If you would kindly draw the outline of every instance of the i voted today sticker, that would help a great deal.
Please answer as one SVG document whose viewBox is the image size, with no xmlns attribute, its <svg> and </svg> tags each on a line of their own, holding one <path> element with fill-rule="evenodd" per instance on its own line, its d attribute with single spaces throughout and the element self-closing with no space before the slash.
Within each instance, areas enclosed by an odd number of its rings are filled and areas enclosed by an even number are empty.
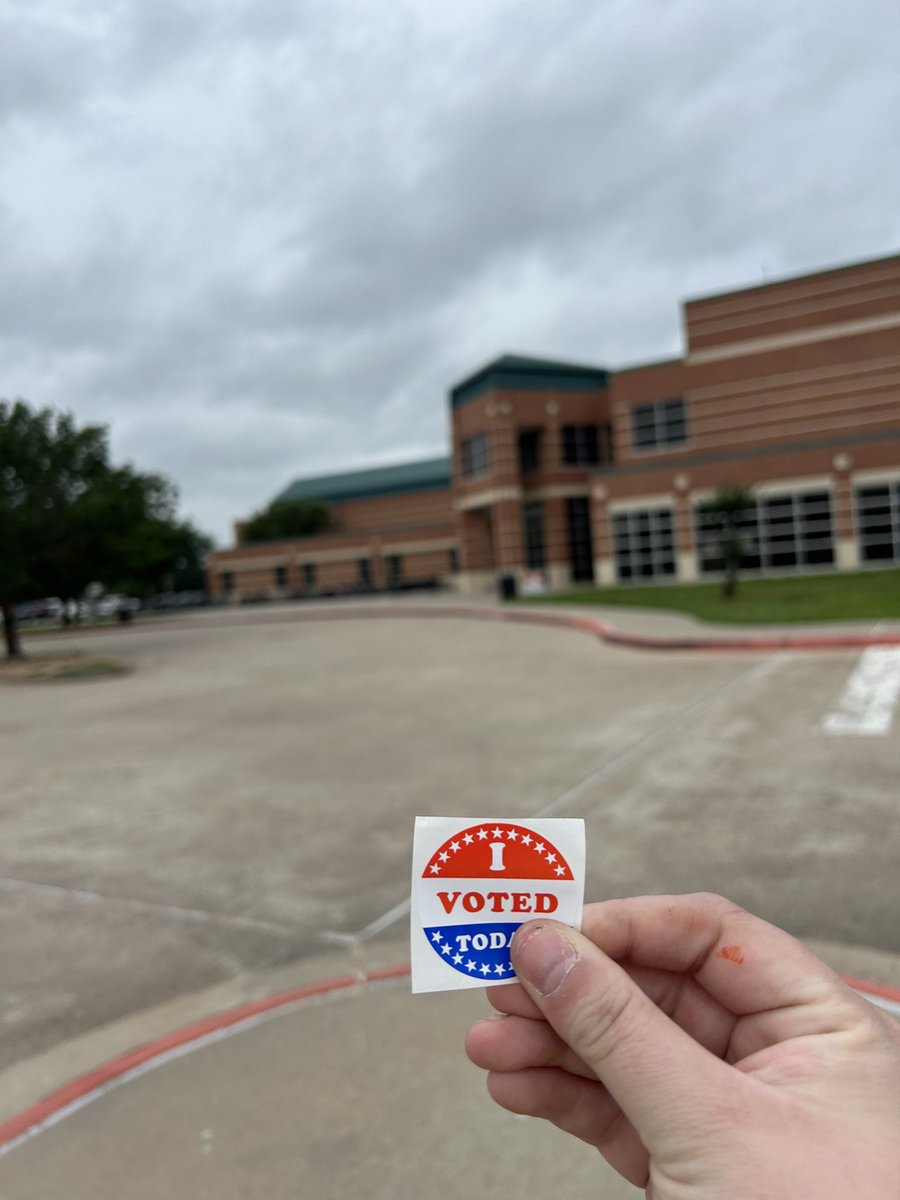
<svg viewBox="0 0 900 1200">
<path fill-rule="evenodd" d="M 416 817 L 413 856 L 411 951 L 413 993 L 509 983 L 516 979 L 509 952 L 512 935 L 523 922 L 544 916 L 580 928 L 584 889 L 585 840 L 582 819 L 492 819 L 473 822 L 471 818 Z"/>
</svg>

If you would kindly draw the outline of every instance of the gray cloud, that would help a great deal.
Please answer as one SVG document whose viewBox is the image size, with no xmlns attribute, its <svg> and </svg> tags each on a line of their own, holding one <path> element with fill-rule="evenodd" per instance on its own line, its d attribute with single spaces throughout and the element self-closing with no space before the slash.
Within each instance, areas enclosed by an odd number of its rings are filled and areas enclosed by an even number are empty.
<svg viewBox="0 0 900 1200">
<path fill-rule="evenodd" d="M 130 0 L 74 7 L 63 0 L 0 0 L 0 392 L 72 409 L 84 420 L 110 422 L 115 452 L 177 479 L 186 511 L 224 539 L 233 518 L 259 505 L 297 474 L 442 450 L 446 441 L 446 387 L 494 355 L 511 349 L 616 365 L 677 352 L 680 298 L 895 250 L 900 239 L 892 114 L 900 110 L 900 80 L 895 69 L 898 18 L 892 0 L 807 4 L 782 0 L 723 6 L 708 0 L 569 0 L 550 6 L 397 0 L 376 10 L 367 0 Z"/>
</svg>

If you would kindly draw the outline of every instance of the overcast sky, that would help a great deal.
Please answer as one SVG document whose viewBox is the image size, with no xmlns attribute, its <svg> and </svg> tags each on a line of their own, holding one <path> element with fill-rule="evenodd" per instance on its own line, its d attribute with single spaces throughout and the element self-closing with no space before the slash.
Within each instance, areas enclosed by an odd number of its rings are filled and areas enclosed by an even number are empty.
<svg viewBox="0 0 900 1200">
<path fill-rule="evenodd" d="M 892 0 L 292 0 L 0 0 L 0 395 L 73 410 L 81 421 L 109 423 L 115 457 L 168 474 L 181 489 L 182 512 L 225 544 L 234 518 L 258 507 L 298 475 L 446 452 L 447 388 L 499 353 L 514 351 L 615 367 L 681 352 L 679 303 L 682 298 L 900 251 L 900 6 Z"/>
</svg>

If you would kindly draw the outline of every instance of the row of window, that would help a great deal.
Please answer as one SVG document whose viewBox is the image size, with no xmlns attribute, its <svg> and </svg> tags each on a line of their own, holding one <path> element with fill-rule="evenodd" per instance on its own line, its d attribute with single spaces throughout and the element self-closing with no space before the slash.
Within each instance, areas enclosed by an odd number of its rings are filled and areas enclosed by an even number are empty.
<svg viewBox="0 0 900 1200">
<path fill-rule="evenodd" d="M 829 566 L 835 562 L 834 527 L 831 495 L 825 489 L 760 497 L 736 522 L 741 571 L 768 571 Z M 613 514 L 611 525 L 616 576 L 621 581 L 674 577 L 677 573 L 675 532 L 671 507 L 662 506 Z M 854 492 L 859 550 L 862 562 L 900 561 L 900 481 L 894 483 L 856 487 Z M 593 552 L 589 503 L 586 497 L 566 498 L 566 523 L 569 559 L 574 580 L 583 581 L 593 578 Z M 723 569 L 723 538 L 719 517 L 700 506 L 694 511 L 694 527 L 700 575 L 717 574 Z M 539 501 L 523 505 L 523 537 L 527 569 L 542 570 L 546 564 L 543 504 Z M 386 559 L 388 587 L 400 587 L 404 581 L 403 557 L 394 554 Z M 371 559 L 361 557 L 357 563 L 357 584 L 365 589 L 372 586 Z M 316 563 L 301 564 L 302 589 L 313 592 L 317 586 Z M 282 590 L 288 586 L 287 568 L 274 567 L 274 585 Z M 234 573 L 224 572 L 221 584 L 226 595 L 234 590 Z M 452 548 L 448 553 L 449 573 L 459 572 L 458 552 Z"/>
<path fill-rule="evenodd" d="M 688 436 L 684 398 L 672 398 L 633 407 L 631 414 L 633 447 L 637 450 L 652 450 L 685 444 Z M 560 461 L 568 465 L 590 466 L 612 462 L 612 432 L 608 425 L 583 425 L 568 425 L 561 428 Z M 489 435 L 482 432 L 462 440 L 460 448 L 461 470 L 464 479 L 488 473 L 490 466 Z M 541 463 L 541 447 L 544 431 L 539 428 L 520 431 L 518 442 L 520 471 L 525 474 L 537 471 Z"/>
<path fill-rule="evenodd" d="M 831 494 L 823 489 L 761 497 L 737 519 L 736 528 L 740 568 L 745 571 L 771 571 L 824 567 L 835 563 L 834 524 Z M 664 507 L 614 514 L 612 524 L 617 577 L 622 580 L 663 578 L 676 575 L 675 541 L 671 508 Z M 862 562 L 900 561 L 900 482 L 857 487 L 854 492 L 859 553 Z M 699 506 L 693 513 L 699 572 L 704 576 L 722 571 L 725 548 L 720 518 Z"/>
<path fill-rule="evenodd" d="M 607 425 L 570 425 L 560 428 L 560 461 L 567 465 L 587 466 L 600 465 L 611 461 L 611 432 Z M 463 477 L 470 478 L 487 473 L 490 467 L 489 436 L 485 433 L 480 433 L 461 441 L 460 452 L 461 470 Z M 521 431 L 518 438 L 519 464 L 522 473 L 527 474 L 537 471 L 541 466 L 544 431 L 539 429 L 530 429 Z"/>
<path fill-rule="evenodd" d="M 386 583 L 389 588 L 401 587 L 405 581 L 404 560 L 402 555 L 389 555 L 386 559 Z M 303 591 L 314 592 L 318 585 L 317 563 L 306 562 L 301 565 L 301 586 Z M 361 588 L 371 588 L 373 582 L 371 558 L 362 557 L 357 560 L 356 584 Z M 273 582 L 276 588 L 283 590 L 289 586 L 287 569 L 283 564 L 273 568 Z M 235 580 L 233 572 L 222 572 L 221 577 L 222 592 L 227 595 L 234 591 Z M 454 547 L 448 551 L 447 569 L 450 574 L 459 572 L 459 561 L 458 552 Z"/>
</svg>

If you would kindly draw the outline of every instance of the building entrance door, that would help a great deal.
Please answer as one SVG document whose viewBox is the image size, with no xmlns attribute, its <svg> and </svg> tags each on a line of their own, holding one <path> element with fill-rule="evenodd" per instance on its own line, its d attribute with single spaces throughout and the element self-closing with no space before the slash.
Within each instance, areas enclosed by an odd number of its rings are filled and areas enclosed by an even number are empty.
<svg viewBox="0 0 900 1200">
<path fill-rule="evenodd" d="M 566 510 L 568 541 L 571 575 L 573 582 L 592 582 L 594 578 L 594 566 L 590 506 L 588 497 L 569 497 L 566 501 Z"/>
</svg>

